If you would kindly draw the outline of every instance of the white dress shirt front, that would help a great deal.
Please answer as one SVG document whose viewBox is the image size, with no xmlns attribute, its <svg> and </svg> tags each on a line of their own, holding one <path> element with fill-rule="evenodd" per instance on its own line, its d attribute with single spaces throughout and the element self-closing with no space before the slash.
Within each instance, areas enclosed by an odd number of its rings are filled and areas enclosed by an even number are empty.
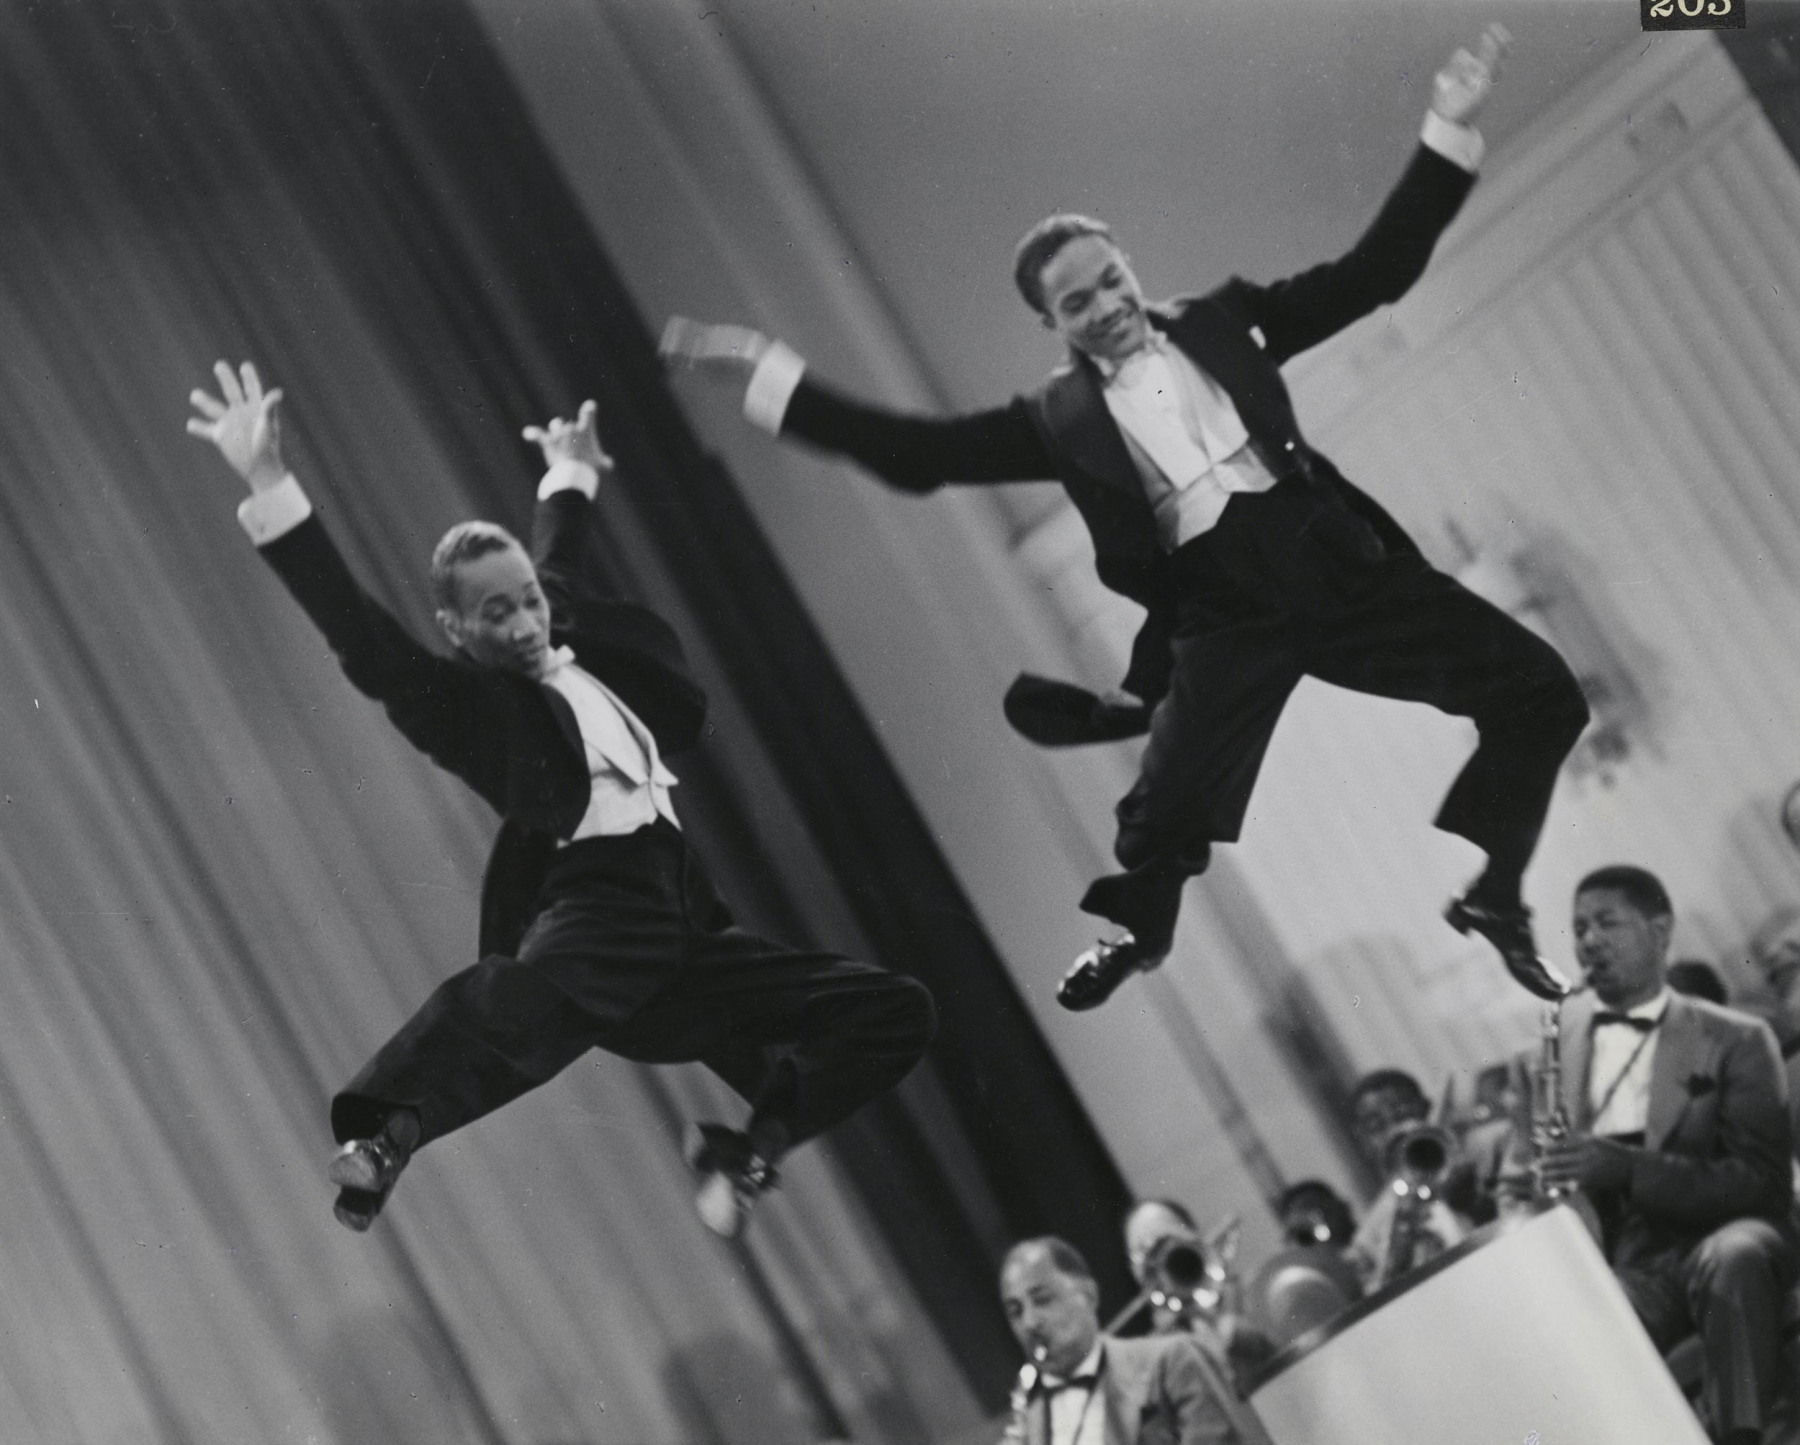
<svg viewBox="0 0 1800 1445">
<path fill-rule="evenodd" d="M 1170 552 L 1216 525 L 1233 493 L 1266 491 L 1276 480 L 1249 446 L 1249 435 L 1229 395 L 1161 332 L 1152 328 L 1146 346 L 1115 366 L 1096 361 L 1104 380 L 1103 398 L 1127 443 L 1154 514 L 1161 545 Z"/>
<path fill-rule="evenodd" d="M 575 662 L 572 650 L 565 647 L 552 652 L 551 668 L 540 681 L 557 690 L 570 704 L 579 728 L 590 773 L 590 802 L 570 841 L 591 837 L 628 834 L 653 823 L 660 816 L 679 828 L 670 793 L 678 780 L 662 761 L 652 734 L 618 695 Z"/>
<path fill-rule="evenodd" d="M 1105 1413 L 1100 1374 L 1103 1364 L 1104 1340 L 1098 1339 L 1070 1378 L 1091 1377 L 1094 1384 L 1056 1388 L 1055 1376 L 1045 1376 L 1046 1400 L 1050 1432 L 1050 1445 L 1104 1445 Z"/>
<path fill-rule="evenodd" d="M 1656 1027 L 1646 1034 L 1626 1025 L 1606 1023 L 1594 1027 L 1591 1043 L 1588 1085 L 1589 1107 L 1594 1111 L 1590 1131 L 1602 1137 L 1641 1133 L 1646 1129 L 1651 1078 L 1661 1021 L 1670 1001 L 1670 992 L 1666 987 L 1655 998 L 1626 1012 L 1629 1017 L 1652 1020 Z"/>
</svg>

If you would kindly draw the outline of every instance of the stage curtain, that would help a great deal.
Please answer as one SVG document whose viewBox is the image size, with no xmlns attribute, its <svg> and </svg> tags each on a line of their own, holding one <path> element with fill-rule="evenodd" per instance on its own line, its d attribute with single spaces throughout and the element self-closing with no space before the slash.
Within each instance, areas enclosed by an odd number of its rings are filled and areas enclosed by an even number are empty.
<svg viewBox="0 0 1800 1445">
<path fill-rule="evenodd" d="M 1009 1236 L 1056 1227 L 1106 1257 L 1123 1188 L 730 484 L 695 448 L 654 369 L 644 331 L 460 5 L 238 2 L 230 5 L 43 5 L 0 15 L 0 796 L 0 1293 L 0 1437 L 38 1441 L 926 1441 L 978 1430 L 1016 1363 L 993 1301 L 992 1265 Z M 467 792 L 414 754 L 349 684 L 235 525 L 236 478 L 181 425 L 214 357 L 254 357 L 286 392 L 286 451 L 358 573 L 415 628 L 430 628 L 422 562 L 444 526 L 472 513 L 523 525 L 537 468 L 517 429 L 594 396 L 621 474 L 600 505 L 614 580 L 676 621 L 715 700 L 704 748 L 679 760 L 688 823 L 746 922 L 904 967 L 933 985 L 948 1019 L 943 1042 L 897 1098 L 798 1156 L 745 1246 L 722 1245 L 692 1218 L 682 1121 L 742 1108 L 699 1070 L 645 1070 L 597 1055 L 531 1098 L 421 1153 L 377 1230 L 355 1238 L 331 1221 L 325 1100 L 442 976 L 472 959 L 477 883 L 493 820 Z"/>
</svg>

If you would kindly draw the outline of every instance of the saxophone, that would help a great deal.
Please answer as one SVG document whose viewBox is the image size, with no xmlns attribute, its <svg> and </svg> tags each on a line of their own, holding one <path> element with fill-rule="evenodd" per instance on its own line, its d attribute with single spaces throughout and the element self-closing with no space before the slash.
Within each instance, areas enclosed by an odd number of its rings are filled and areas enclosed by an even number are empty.
<svg viewBox="0 0 1800 1445">
<path fill-rule="evenodd" d="M 1033 1358 L 1021 1367 L 1009 1397 L 1009 1417 L 999 1445 L 1029 1445 L 1028 1412 L 1032 1394 L 1038 1382 L 1043 1361 L 1048 1351 L 1041 1344 L 1033 1351 Z"/>
<path fill-rule="evenodd" d="M 1569 1119 L 1562 1098 L 1561 1035 L 1561 1005 L 1547 1004 L 1541 1014 L 1539 1062 L 1531 1078 L 1531 1126 L 1534 1190 L 1537 1197 L 1547 1203 L 1562 1202 L 1573 1192 L 1568 1185 L 1545 1186 L 1542 1179 L 1541 1161 L 1550 1148 L 1566 1141 L 1570 1133 Z"/>
<path fill-rule="evenodd" d="M 1546 1185 L 1542 1176 L 1542 1160 L 1549 1149 L 1568 1140 L 1573 1130 L 1563 1100 L 1561 1052 L 1562 1002 L 1546 1005 L 1541 1017 L 1539 1060 L 1531 1079 L 1530 1107 L 1532 1156 L 1532 1203 L 1538 1211 L 1562 1204 L 1573 1209 L 1596 1241 L 1602 1240 L 1602 1224 L 1593 1203 L 1578 1186 L 1567 1184 Z"/>
</svg>

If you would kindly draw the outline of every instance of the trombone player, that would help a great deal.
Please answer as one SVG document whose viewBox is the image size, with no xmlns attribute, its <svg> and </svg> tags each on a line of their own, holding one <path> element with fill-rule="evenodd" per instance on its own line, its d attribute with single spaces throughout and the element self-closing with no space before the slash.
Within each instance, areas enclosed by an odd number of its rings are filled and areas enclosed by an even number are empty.
<svg viewBox="0 0 1800 1445">
<path fill-rule="evenodd" d="M 1241 1283 L 1233 1269 L 1240 1223 L 1233 1215 L 1203 1239 L 1191 1211 L 1175 1200 L 1154 1198 L 1135 1203 L 1124 1219 L 1124 1237 L 1128 1261 L 1141 1292 L 1109 1324 L 1108 1333 L 1125 1328 L 1148 1310 L 1150 1335 L 1189 1334 L 1213 1360 L 1224 1363 L 1239 1394 L 1275 1352 L 1274 1342 L 1249 1323 L 1244 1312 Z"/>
</svg>

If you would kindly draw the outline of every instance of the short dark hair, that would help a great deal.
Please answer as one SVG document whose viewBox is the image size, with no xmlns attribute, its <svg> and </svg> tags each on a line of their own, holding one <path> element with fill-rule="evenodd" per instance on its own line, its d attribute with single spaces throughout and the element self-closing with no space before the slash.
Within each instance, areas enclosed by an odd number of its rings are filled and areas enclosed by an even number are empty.
<svg viewBox="0 0 1800 1445">
<path fill-rule="evenodd" d="M 1066 245 L 1082 236 L 1098 236 L 1110 242 L 1114 240 L 1111 228 L 1101 220 L 1075 213 L 1058 213 L 1042 219 L 1027 231 L 1016 247 L 1014 262 L 1014 281 L 1023 299 L 1039 314 L 1049 314 L 1042 279 L 1043 270 Z"/>
<path fill-rule="evenodd" d="M 1046 1253 L 1057 1270 L 1068 1277 L 1094 1282 L 1094 1276 L 1090 1266 L 1079 1250 L 1059 1236 L 1043 1235 L 1022 1240 L 1012 1246 L 1004 1257 L 1000 1271 L 1003 1276 L 1021 1256 L 1036 1250 Z"/>
<path fill-rule="evenodd" d="M 1126 1212 L 1125 1221 L 1127 1221 L 1139 1211 L 1148 1207 L 1159 1207 L 1173 1215 L 1190 1230 L 1198 1232 L 1198 1225 L 1191 1211 L 1181 1203 L 1172 1199 L 1161 1197 L 1151 1197 L 1135 1201 Z"/>
<path fill-rule="evenodd" d="M 1708 1001 L 1723 1006 L 1728 1004 L 1728 990 L 1719 972 L 1705 960 L 1687 959 L 1672 963 L 1666 973 L 1666 983 L 1674 992 Z"/>
<path fill-rule="evenodd" d="M 1616 864 L 1595 869 L 1582 879 L 1575 890 L 1576 896 L 1593 891 L 1605 890 L 1619 893 L 1639 912 L 1650 918 L 1670 918 L 1673 914 L 1672 902 L 1663 884 L 1654 874 L 1636 865 Z"/>
<path fill-rule="evenodd" d="M 1350 1093 L 1349 1102 L 1352 1109 L 1368 1095 L 1385 1091 L 1405 1092 L 1415 1097 L 1429 1108 L 1429 1101 L 1419 1081 L 1408 1072 L 1395 1068 L 1382 1068 L 1370 1072 L 1361 1077 L 1353 1086 Z"/>
<path fill-rule="evenodd" d="M 439 607 L 460 612 L 460 599 L 457 592 L 455 574 L 457 567 L 480 557 L 521 545 L 516 537 L 499 524 L 480 520 L 468 520 L 452 526 L 438 542 L 433 552 L 430 565 L 430 581 L 433 597 Z"/>
</svg>

